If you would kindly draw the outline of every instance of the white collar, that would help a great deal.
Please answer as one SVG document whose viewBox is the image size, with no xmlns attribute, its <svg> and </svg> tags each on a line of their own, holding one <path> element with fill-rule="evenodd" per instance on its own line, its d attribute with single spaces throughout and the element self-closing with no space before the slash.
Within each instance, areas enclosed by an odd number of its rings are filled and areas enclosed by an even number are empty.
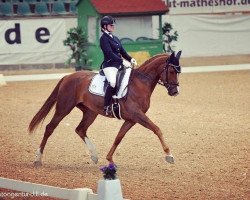
<svg viewBox="0 0 250 200">
<path fill-rule="evenodd" d="M 113 38 L 113 37 L 112 33 L 105 30 L 104 32 L 108 34 L 109 36 Z"/>
</svg>

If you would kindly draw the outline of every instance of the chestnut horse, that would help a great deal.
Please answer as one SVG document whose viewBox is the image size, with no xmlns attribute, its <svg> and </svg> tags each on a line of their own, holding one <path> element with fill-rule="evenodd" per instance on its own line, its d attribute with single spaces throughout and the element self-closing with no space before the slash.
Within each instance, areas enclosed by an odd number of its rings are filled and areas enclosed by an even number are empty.
<svg viewBox="0 0 250 200">
<path fill-rule="evenodd" d="M 164 54 L 156 55 L 148 60 L 138 68 L 132 70 L 126 98 L 124 97 L 119 100 L 121 108 L 121 114 L 124 122 L 119 131 L 111 148 L 106 157 L 109 162 L 113 164 L 113 155 L 117 147 L 127 132 L 137 123 L 151 130 L 159 139 L 163 149 L 166 154 L 166 161 L 170 163 L 174 163 L 174 159 L 170 151 L 169 146 L 165 143 L 162 131 L 145 115 L 150 106 L 150 98 L 153 91 L 158 83 L 165 86 L 170 96 L 174 96 L 178 95 L 179 88 L 178 75 L 181 71 L 179 60 L 181 55 L 181 51 L 176 54 L 174 52 L 170 55 Z M 90 83 L 95 73 L 87 71 L 81 71 L 63 77 L 58 83 L 44 104 L 33 118 L 29 125 L 29 133 L 32 133 L 36 128 L 45 118 L 54 105 L 56 104 L 55 112 L 50 122 L 47 124 L 43 138 L 39 148 L 36 153 L 36 159 L 34 163 L 35 166 L 41 166 L 41 159 L 47 140 L 64 117 L 70 113 L 75 106 L 83 112 L 82 120 L 75 130 L 85 143 L 90 151 L 92 160 L 97 163 L 98 159 L 95 147 L 90 141 L 87 136 L 87 129 L 94 121 L 99 114 L 105 116 L 103 106 L 104 98 L 90 93 L 88 89 Z"/>
</svg>

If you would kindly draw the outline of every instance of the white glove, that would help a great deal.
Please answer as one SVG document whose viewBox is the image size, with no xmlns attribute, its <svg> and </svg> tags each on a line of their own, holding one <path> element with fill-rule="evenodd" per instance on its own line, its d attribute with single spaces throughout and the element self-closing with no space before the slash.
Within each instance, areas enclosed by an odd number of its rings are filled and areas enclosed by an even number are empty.
<svg viewBox="0 0 250 200">
<path fill-rule="evenodd" d="M 123 64 L 126 68 L 131 67 L 130 61 L 129 63 L 128 61 L 124 59 L 123 62 Z"/>
<path fill-rule="evenodd" d="M 131 64 L 134 66 L 137 66 L 137 62 L 133 57 L 131 60 Z"/>
</svg>

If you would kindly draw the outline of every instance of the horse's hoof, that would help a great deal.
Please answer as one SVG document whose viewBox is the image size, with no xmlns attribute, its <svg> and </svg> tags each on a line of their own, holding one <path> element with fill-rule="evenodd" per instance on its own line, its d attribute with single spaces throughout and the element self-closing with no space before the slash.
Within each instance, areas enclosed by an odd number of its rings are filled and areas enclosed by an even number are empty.
<svg viewBox="0 0 250 200">
<path fill-rule="evenodd" d="M 91 157 L 92 161 L 96 164 L 98 163 L 98 157 L 92 155 Z"/>
<path fill-rule="evenodd" d="M 171 164 L 174 164 L 174 157 L 171 155 L 167 155 L 166 157 L 166 161 Z"/>
<path fill-rule="evenodd" d="M 40 161 L 35 161 L 34 163 L 34 167 L 36 167 L 37 168 L 42 166 L 42 162 Z"/>
</svg>

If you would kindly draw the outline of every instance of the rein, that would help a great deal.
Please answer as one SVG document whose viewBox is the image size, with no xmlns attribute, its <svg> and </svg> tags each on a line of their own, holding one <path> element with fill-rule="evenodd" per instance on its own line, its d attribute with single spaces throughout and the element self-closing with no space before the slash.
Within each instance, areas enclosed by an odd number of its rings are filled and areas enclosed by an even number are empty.
<svg viewBox="0 0 250 200">
<path fill-rule="evenodd" d="M 168 79 L 168 72 L 169 66 L 173 67 L 177 74 L 178 72 L 178 74 L 181 73 L 181 66 L 178 66 L 171 63 L 170 62 L 169 64 L 167 60 L 167 65 L 164 68 L 160 74 L 162 74 L 165 70 L 166 72 L 166 80 L 164 82 L 160 80 L 157 81 L 157 84 L 164 86 L 167 88 L 169 88 L 171 86 L 179 86 L 179 82 L 175 83 L 169 82 Z M 142 73 L 143 72 L 136 71 L 134 71 L 138 74 L 150 80 L 154 80 L 150 75 Z"/>
</svg>

